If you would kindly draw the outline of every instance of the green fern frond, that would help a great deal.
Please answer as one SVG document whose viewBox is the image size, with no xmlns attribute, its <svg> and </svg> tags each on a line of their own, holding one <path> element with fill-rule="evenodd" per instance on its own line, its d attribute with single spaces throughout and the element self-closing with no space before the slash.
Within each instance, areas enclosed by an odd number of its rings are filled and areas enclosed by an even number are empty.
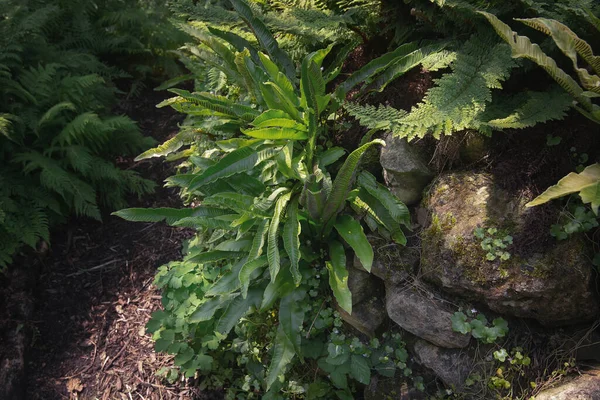
<svg viewBox="0 0 600 400">
<path fill-rule="evenodd" d="M 510 70 L 515 64 L 511 57 L 509 49 L 505 44 L 498 44 L 489 39 L 474 35 L 457 53 L 456 60 L 452 65 L 452 71 L 436 81 L 436 87 L 429 90 L 422 103 L 412 109 L 410 113 L 399 121 L 399 125 L 392 127 L 394 135 L 411 139 L 415 137 L 423 137 L 426 133 L 431 133 L 438 139 L 442 134 L 450 135 L 454 132 L 468 128 L 478 128 L 478 116 L 483 113 L 491 99 L 493 89 L 501 89 L 501 82 L 507 78 Z"/>
<path fill-rule="evenodd" d="M 567 110 L 572 106 L 572 100 L 571 96 L 556 85 L 548 91 L 542 92 L 534 92 L 530 91 L 519 97 L 523 98 L 515 108 L 511 111 L 506 112 L 502 115 L 482 123 L 493 129 L 502 129 L 513 128 L 520 129 L 533 126 L 537 124 L 553 120 L 563 119 L 566 115 Z M 501 104 L 493 104 L 491 108 L 502 108 Z M 500 112 L 495 110 L 490 110 L 492 114 L 500 115 Z"/>
<path fill-rule="evenodd" d="M 360 124 L 370 129 L 386 130 L 396 126 L 399 120 L 408 114 L 402 110 L 398 110 L 392 107 L 385 105 L 379 105 L 378 107 L 371 105 L 361 105 L 357 103 L 346 102 L 343 107 L 351 116 L 359 120 Z"/>
</svg>

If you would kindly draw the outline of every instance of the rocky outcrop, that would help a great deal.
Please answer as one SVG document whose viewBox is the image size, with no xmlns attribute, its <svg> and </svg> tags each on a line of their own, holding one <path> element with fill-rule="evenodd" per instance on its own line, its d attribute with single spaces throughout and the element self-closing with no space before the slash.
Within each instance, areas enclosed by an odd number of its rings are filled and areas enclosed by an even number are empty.
<svg viewBox="0 0 600 400">
<path fill-rule="evenodd" d="M 535 400 L 596 400 L 600 399 L 600 368 L 596 368 L 591 370 L 583 372 L 581 375 L 565 383 L 560 384 L 557 387 L 545 390 L 535 396 Z"/>
<path fill-rule="evenodd" d="M 600 312 L 597 298 L 591 287 L 593 274 L 584 239 L 575 237 L 564 241 L 552 241 L 548 247 L 530 250 L 522 243 L 517 243 L 522 250 L 520 254 L 511 253 L 509 259 L 501 260 L 499 256 L 494 261 L 487 260 L 487 251 L 481 248 L 482 239 L 473 236 L 476 228 L 495 228 L 494 239 L 509 235 L 517 238 L 528 229 L 528 214 L 534 210 L 523 207 L 526 201 L 511 195 L 495 185 L 493 179 L 486 174 L 468 173 L 456 173 L 441 176 L 431 189 L 424 203 L 430 214 L 430 222 L 422 233 L 421 272 L 424 279 L 436 285 L 444 291 L 483 303 L 496 312 L 516 317 L 533 318 L 548 326 L 563 325 L 596 319 Z M 510 253 L 514 246 L 508 245 L 506 251 Z"/>
<path fill-rule="evenodd" d="M 402 328 L 415 335 L 439 346 L 447 348 L 463 348 L 469 344 L 470 336 L 461 334 L 453 331 L 451 319 L 454 310 L 445 302 L 421 285 L 406 284 L 402 286 L 386 285 L 386 307 L 389 317 Z"/>
<path fill-rule="evenodd" d="M 407 205 L 415 205 L 421 200 L 423 189 L 429 184 L 433 177 L 432 173 L 427 166 L 426 161 L 420 156 L 418 151 L 405 139 L 399 138 L 395 138 L 390 135 L 386 138 L 386 146 L 381 149 L 380 162 L 384 172 L 384 178 L 386 183 L 393 193 L 403 202 Z"/>
</svg>

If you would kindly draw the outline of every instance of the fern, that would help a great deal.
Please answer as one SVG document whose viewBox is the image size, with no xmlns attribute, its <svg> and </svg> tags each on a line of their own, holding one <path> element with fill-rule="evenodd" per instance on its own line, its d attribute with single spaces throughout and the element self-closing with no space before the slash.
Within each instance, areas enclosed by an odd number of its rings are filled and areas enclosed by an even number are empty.
<svg viewBox="0 0 600 400">
<path fill-rule="evenodd" d="M 401 119 L 397 127 L 392 131 L 394 135 L 411 139 L 415 137 L 422 137 L 428 133 L 432 133 L 437 139 L 442 134 L 449 135 L 456 131 L 468 128 L 478 128 L 478 116 L 485 111 L 486 105 L 491 101 L 492 89 L 501 89 L 501 81 L 507 78 L 510 70 L 515 64 L 506 45 L 494 43 L 491 39 L 476 36 L 468 40 L 457 54 L 456 60 L 451 66 L 453 71 L 436 81 L 436 86 L 429 91 L 421 104 L 413 108 L 409 114 Z"/>
</svg>

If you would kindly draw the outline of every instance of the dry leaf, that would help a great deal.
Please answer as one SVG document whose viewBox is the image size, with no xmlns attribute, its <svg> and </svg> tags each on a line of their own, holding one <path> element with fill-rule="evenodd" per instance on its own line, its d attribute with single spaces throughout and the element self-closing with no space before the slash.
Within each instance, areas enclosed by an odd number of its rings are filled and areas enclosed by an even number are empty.
<svg viewBox="0 0 600 400">
<path fill-rule="evenodd" d="M 66 385 L 69 392 L 70 393 L 75 392 L 79 392 L 83 391 L 84 386 L 79 378 L 72 378 L 67 381 Z"/>
</svg>

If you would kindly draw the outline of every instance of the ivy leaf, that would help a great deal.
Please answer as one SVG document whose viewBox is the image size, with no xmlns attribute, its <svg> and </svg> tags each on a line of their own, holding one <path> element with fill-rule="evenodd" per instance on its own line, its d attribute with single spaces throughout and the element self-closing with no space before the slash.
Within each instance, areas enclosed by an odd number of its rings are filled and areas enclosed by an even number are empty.
<svg viewBox="0 0 600 400">
<path fill-rule="evenodd" d="M 464 313 L 460 312 L 455 312 L 451 318 L 452 324 L 452 329 L 457 332 L 464 334 L 468 334 L 471 330 L 471 325 L 467 321 L 467 317 Z"/>
<path fill-rule="evenodd" d="M 366 358 L 356 354 L 351 356 L 351 367 L 350 372 L 351 376 L 361 383 L 366 385 L 370 384 L 371 372 Z"/>
<path fill-rule="evenodd" d="M 498 351 L 494 351 L 493 355 L 495 359 L 501 362 L 504 362 L 508 356 L 506 349 L 502 348 L 502 349 Z"/>
</svg>

